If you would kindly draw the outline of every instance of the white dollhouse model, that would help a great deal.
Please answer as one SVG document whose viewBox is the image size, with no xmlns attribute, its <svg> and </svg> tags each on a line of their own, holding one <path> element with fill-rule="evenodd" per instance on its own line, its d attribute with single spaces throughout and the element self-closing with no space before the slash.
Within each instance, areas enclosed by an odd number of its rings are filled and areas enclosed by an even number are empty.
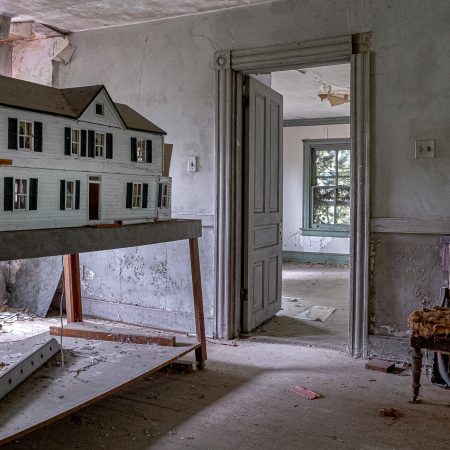
<svg viewBox="0 0 450 450">
<path fill-rule="evenodd" d="M 162 175 L 164 139 L 165 132 L 126 105 L 113 102 L 104 86 L 93 86 L 65 89 L 58 89 L 7 77 L 0 76 L 0 231 L 68 227 L 116 223 L 129 223 L 171 219 L 171 179 Z"/>
</svg>

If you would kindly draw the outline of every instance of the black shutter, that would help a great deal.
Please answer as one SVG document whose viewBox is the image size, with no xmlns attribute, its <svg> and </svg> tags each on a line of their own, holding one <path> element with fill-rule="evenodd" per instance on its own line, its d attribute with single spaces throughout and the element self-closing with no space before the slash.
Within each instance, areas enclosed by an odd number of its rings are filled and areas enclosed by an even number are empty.
<svg viewBox="0 0 450 450">
<path fill-rule="evenodd" d="M 132 199 L 133 187 L 133 183 L 127 183 L 126 198 L 126 208 L 132 208 Z"/>
<path fill-rule="evenodd" d="M 72 155 L 71 154 L 71 128 L 69 127 L 65 127 L 64 142 L 64 154 L 68 156 Z"/>
<path fill-rule="evenodd" d="M 88 156 L 90 157 L 94 157 L 95 149 L 95 131 L 91 130 L 89 130 L 88 133 Z"/>
<path fill-rule="evenodd" d="M 146 143 L 146 162 L 148 163 L 152 163 L 152 140 L 147 140 Z"/>
<path fill-rule="evenodd" d="M 137 139 L 132 137 L 131 140 L 131 161 L 133 162 L 137 162 Z"/>
<path fill-rule="evenodd" d="M 81 157 L 86 157 L 87 153 L 87 134 L 86 130 L 81 130 Z"/>
<path fill-rule="evenodd" d="M 147 208 L 148 202 L 148 184 L 144 183 L 143 186 L 142 206 L 142 208 Z"/>
<path fill-rule="evenodd" d="M 75 209 L 78 210 L 80 209 L 80 180 L 76 180 L 75 198 Z"/>
<path fill-rule="evenodd" d="M 29 210 L 37 210 L 38 190 L 38 179 L 34 178 L 30 178 L 30 189 L 29 206 Z"/>
<path fill-rule="evenodd" d="M 65 204 L 66 188 L 66 184 L 65 180 L 60 180 L 60 210 L 65 210 Z"/>
<path fill-rule="evenodd" d="M 158 200 L 158 207 L 161 207 L 162 205 L 162 183 L 159 183 L 159 187 Z"/>
<path fill-rule="evenodd" d="M 9 118 L 8 121 L 8 149 L 12 149 L 17 150 L 18 148 L 18 123 L 17 119 L 13 118 Z"/>
<path fill-rule="evenodd" d="M 43 124 L 40 122 L 34 122 L 34 151 L 37 152 L 42 152 L 43 142 Z"/>
<path fill-rule="evenodd" d="M 14 181 L 13 177 L 4 177 L 4 210 L 7 211 L 13 211 L 13 191 Z"/>
<path fill-rule="evenodd" d="M 113 136 L 111 133 L 107 133 L 106 136 L 106 159 L 113 159 Z"/>
</svg>

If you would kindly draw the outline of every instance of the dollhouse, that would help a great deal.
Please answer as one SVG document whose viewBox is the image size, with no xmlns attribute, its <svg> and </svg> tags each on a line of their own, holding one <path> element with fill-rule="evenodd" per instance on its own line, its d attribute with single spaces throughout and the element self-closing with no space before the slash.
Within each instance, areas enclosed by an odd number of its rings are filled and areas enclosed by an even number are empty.
<svg viewBox="0 0 450 450">
<path fill-rule="evenodd" d="M 0 76 L 0 231 L 68 227 L 116 223 L 136 223 L 157 220 L 166 220 L 171 218 L 171 178 L 162 176 L 164 140 L 165 132 L 127 105 L 113 102 L 105 87 L 100 85 L 65 89 L 60 89 Z"/>
</svg>

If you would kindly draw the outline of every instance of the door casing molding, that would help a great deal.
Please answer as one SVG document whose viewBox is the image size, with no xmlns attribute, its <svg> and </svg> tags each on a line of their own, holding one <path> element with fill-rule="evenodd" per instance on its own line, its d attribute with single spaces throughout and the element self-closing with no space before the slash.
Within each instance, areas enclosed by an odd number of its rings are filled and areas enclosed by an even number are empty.
<svg viewBox="0 0 450 450">
<path fill-rule="evenodd" d="M 216 203 L 215 278 L 216 310 L 216 337 L 229 339 L 238 336 L 240 329 L 241 299 L 242 223 L 243 212 L 242 191 L 242 153 L 244 149 L 241 139 L 242 133 L 242 74 L 259 73 L 345 63 L 351 63 L 352 86 L 351 128 L 353 168 L 352 191 L 352 213 L 350 262 L 351 266 L 349 342 L 348 351 L 355 356 L 365 356 L 368 332 L 370 209 L 370 64 L 371 54 L 367 48 L 364 53 L 352 54 L 352 44 L 356 36 L 341 36 L 261 48 L 219 51 L 215 53 L 216 85 Z"/>
</svg>

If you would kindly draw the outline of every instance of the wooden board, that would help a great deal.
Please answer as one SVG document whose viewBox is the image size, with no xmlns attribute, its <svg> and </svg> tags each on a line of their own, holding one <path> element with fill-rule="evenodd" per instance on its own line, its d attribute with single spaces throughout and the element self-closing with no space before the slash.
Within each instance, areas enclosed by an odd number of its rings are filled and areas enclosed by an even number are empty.
<svg viewBox="0 0 450 450">
<path fill-rule="evenodd" d="M 77 322 L 65 325 L 62 330 L 62 335 L 66 337 L 120 342 L 138 344 L 156 344 L 164 346 L 174 346 L 176 342 L 175 336 L 161 333 L 143 328 L 127 328 L 87 322 Z M 49 330 L 51 335 L 56 336 L 61 336 L 61 326 L 51 326 Z"/>
<path fill-rule="evenodd" d="M 61 368 L 61 360 L 59 354 L 42 367 L 1 401 L 0 406 L 0 445 L 13 440 L 27 433 L 47 425 L 100 399 L 113 393 L 129 384 L 152 374 L 175 361 L 186 354 L 196 349 L 199 345 L 179 344 L 175 347 L 162 347 L 154 345 L 143 345 L 68 338 L 63 338 L 65 366 Z M 0 345 L 0 360 L 11 364 L 36 344 L 48 338 L 48 332 L 22 341 Z"/>
</svg>

